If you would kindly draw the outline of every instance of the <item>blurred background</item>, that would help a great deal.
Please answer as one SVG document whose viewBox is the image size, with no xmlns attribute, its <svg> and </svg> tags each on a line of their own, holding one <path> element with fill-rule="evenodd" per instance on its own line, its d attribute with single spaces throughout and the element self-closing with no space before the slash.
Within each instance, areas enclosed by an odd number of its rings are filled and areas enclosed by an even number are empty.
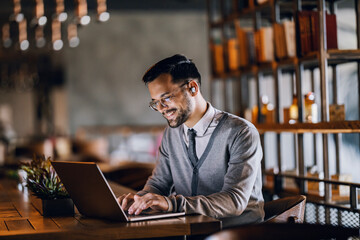
<svg viewBox="0 0 360 240">
<path fill-rule="evenodd" d="M 0 50 L 0 134 L 3 147 L 0 155 L 0 165 L 13 157 L 29 157 L 33 152 L 46 154 L 56 158 L 67 157 L 73 152 L 81 151 L 103 159 L 136 159 L 140 161 L 153 161 L 157 146 L 161 138 L 161 132 L 166 123 L 162 117 L 148 107 L 150 97 L 146 87 L 141 79 L 145 71 L 157 61 L 177 53 L 184 54 L 193 60 L 202 74 L 203 79 L 202 92 L 208 100 L 209 92 L 209 58 L 207 30 L 206 2 L 201 0 L 166 0 L 138 0 L 126 1 L 106 0 L 2 0 L 0 4 L 1 45 Z M 81 139 L 88 142 L 86 146 Z"/>
<path fill-rule="evenodd" d="M 54 160 L 87 161 L 96 161 L 108 179 L 137 190 L 141 189 L 154 166 L 163 131 L 167 124 L 163 117 L 148 107 L 150 96 L 142 78 L 146 70 L 161 59 L 180 53 L 193 60 L 202 75 L 202 92 L 206 100 L 211 101 L 216 108 L 240 115 L 239 91 L 242 91 L 245 110 L 251 110 L 259 101 L 255 77 L 249 77 L 245 87 L 240 87 L 239 77 L 228 75 L 221 77 L 211 74 L 211 60 L 214 56 L 209 47 L 212 36 L 211 27 L 208 23 L 206 0 L 0 0 L 0 176 L 12 174 L 14 178 L 24 180 L 17 170 L 20 163 L 29 161 L 34 155 L 50 157 Z M 309 177 L 324 178 L 323 169 L 327 167 L 330 173 L 342 181 L 360 183 L 360 153 L 360 138 L 358 133 L 329 135 L 328 143 L 323 143 L 322 134 L 304 133 L 303 152 L 304 164 Z M 338 76 L 328 67 L 328 90 L 337 85 L 337 103 L 345 106 L 344 122 L 359 120 L 359 60 L 336 65 Z M 282 156 L 282 171 L 292 174 L 297 173 L 299 151 L 296 134 L 284 132 L 281 136 L 281 151 L 277 153 L 277 133 L 267 133 L 264 137 L 264 169 L 277 173 L 278 156 Z M 355 5 L 357 0 L 327 1 L 336 4 L 336 30 L 339 50 L 355 50 L 356 60 L 358 47 Z M 320 108 L 320 70 L 316 69 L 304 69 L 302 80 L 302 95 L 314 90 L 316 97 L 315 102 Z M 280 110 L 292 105 L 294 85 L 294 72 L 282 74 L 280 81 Z M 271 74 L 262 76 L 259 96 L 267 96 L 269 103 L 275 103 L 274 78 Z M 291 179 L 283 183 L 285 187 L 298 187 L 298 183 Z M 324 182 L 314 186 L 321 197 L 324 193 Z M 354 217 L 350 216 L 350 220 L 355 222 L 354 226 L 359 226 L 359 213 Z M 212 3 L 243 2 L 239 1 L 211 0 Z M 329 102 L 334 102 L 334 93 L 329 90 Z M 336 150 L 335 136 L 340 143 L 341 151 Z M 328 157 L 330 165 L 326 166 L 322 160 Z M 347 198 L 350 193 L 348 187 L 343 195 Z M 313 213 L 326 212 L 316 208 Z M 294 3 L 289 0 L 272 2 Z M 323 151 L 323 145 L 328 145 L 328 151 Z M 310 5 L 316 1 L 302 1 Z"/>
<path fill-rule="evenodd" d="M 1 0 L 0 8 L 0 165 L 16 163 L 21 159 L 29 159 L 34 154 L 50 156 L 55 159 L 95 161 L 116 164 L 127 161 L 154 163 L 166 120 L 148 107 L 150 96 L 141 78 L 147 69 L 159 60 L 177 53 L 181 53 L 194 60 L 202 75 L 202 93 L 210 102 L 210 91 L 213 87 L 212 105 L 238 115 L 238 87 L 231 85 L 234 81 L 213 80 L 211 85 L 209 39 L 206 0 L 131 0 L 124 1 L 106 0 Z M 353 62 L 337 67 L 341 73 L 338 101 L 346 106 L 346 120 L 356 120 L 358 115 L 357 63 Z M 339 49 L 356 49 L 354 1 L 339 1 L 337 11 L 337 20 Z M 343 134 L 342 167 L 345 173 L 352 173 L 354 181 L 359 181 L 359 174 L 353 174 L 354 169 L 359 169 L 359 139 L 357 134 Z M 264 150 L 269 159 L 266 163 L 267 169 L 276 165 L 275 134 L 267 134 L 267 144 Z M 281 83 L 284 106 L 291 103 L 290 76 L 284 75 Z M 272 79 L 264 77 L 259 95 L 269 95 L 270 102 L 274 102 Z M 286 158 L 287 169 L 295 168 L 296 149 L 283 147 L 283 154 Z M 248 108 L 256 104 L 256 90 L 253 79 L 249 83 Z M 311 146 L 307 143 L 305 154 L 306 164 L 310 166 L 314 159 Z M 304 71 L 304 92 L 309 91 L 311 77 L 309 71 Z M 284 137 L 284 144 L 294 142 L 293 135 Z M 322 159 L 322 151 L 317 151 L 318 159 Z M 306 142 L 313 137 L 305 135 Z M 334 159 L 336 155 L 331 152 L 330 159 Z M 224 91 L 229 104 L 225 104 Z M 331 164 L 330 168 L 335 170 L 335 165 Z M 330 73 L 330 86 L 333 81 Z M 315 99 L 320 104 L 320 97 Z"/>
</svg>

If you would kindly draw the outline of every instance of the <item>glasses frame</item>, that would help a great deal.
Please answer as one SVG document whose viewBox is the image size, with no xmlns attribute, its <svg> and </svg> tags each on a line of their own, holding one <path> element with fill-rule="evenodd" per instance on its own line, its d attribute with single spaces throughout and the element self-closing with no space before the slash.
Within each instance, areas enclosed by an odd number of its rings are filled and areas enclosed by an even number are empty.
<svg viewBox="0 0 360 240">
<path fill-rule="evenodd" d="M 168 103 L 169 105 L 172 101 L 171 99 L 175 97 L 176 93 L 180 90 L 186 85 L 188 85 L 190 81 L 187 81 L 181 85 L 176 89 L 169 94 L 168 96 L 160 98 L 160 99 L 155 101 L 151 101 L 149 102 L 149 106 L 152 110 L 156 111 L 160 111 L 157 109 L 158 107 L 160 103 L 162 107 L 168 107 Z"/>
</svg>

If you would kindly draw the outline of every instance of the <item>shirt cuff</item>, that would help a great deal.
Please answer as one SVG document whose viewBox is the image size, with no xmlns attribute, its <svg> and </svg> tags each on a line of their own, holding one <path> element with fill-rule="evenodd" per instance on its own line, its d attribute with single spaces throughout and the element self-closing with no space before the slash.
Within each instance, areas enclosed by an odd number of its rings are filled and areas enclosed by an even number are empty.
<svg viewBox="0 0 360 240">
<path fill-rule="evenodd" d="M 143 196 L 149 192 L 142 190 L 138 192 L 137 191 L 136 195 Z"/>
<path fill-rule="evenodd" d="M 168 203 L 168 207 L 167 212 L 172 212 L 173 210 L 173 205 L 171 201 L 168 197 L 164 196 L 163 196 L 167 202 Z"/>
</svg>

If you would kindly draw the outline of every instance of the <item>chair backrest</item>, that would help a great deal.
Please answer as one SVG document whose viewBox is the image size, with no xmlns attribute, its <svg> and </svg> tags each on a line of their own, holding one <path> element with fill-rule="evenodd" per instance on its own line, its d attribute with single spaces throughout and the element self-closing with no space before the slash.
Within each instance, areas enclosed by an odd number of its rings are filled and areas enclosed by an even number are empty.
<svg viewBox="0 0 360 240">
<path fill-rule="evenodd" d="M 130 162 L 127 164 L 125 164 L 118 168 L 111 171 L 105 172 L 104 173 L 105 177 L 108 179 L 121 185 L 135 190 L 138 191 L 142 190 L 147 180 L 152 174 L 152 172 L 154 168 L 154 164 L 146 163 L 139 163 L 135 162 L 131 163 Z"/>
<path fill-rule="evenodd" d="M 209 236 L 206 240 L 252 240 L 256 239 L 267 240 L 300 240 L 307 239 L 305 240 L 332 239 L 359 239 L 359 229 L 355 228 L 349 228 L 338 226 L 309 224 L 305 223 L 301 224 L 283 223 L 267 223 L 265 224 L 258 224 L 242 226 L 230 229 L 224 230 Z"/>
<path fill-rule="evenodd" d="M 272 223 L 282 223 L 291 222 L 302 223 L 304 219 L 304 213 L 305 209 L 306 197 L 302 195 L 297 195 L 299 196 L 294 196 L 282 198 L 271 201 L 264 204 L 265 217 L 264 221 Z"/>
</svg>

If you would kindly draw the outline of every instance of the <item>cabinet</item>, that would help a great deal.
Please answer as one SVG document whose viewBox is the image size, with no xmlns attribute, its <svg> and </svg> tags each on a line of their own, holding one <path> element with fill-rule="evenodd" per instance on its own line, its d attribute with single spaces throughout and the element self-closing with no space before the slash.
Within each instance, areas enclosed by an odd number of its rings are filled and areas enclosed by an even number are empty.
<svg viewBox="0 0 360 240">
<path fill-rule="evenodd" d="M 270 0 L 265 1 L 255 0 L 244 1 L 236 0 L 208 0 L 209 47 L 212 67 L 211 82 L 211 100 L 219 107 L 245 118 L 251 118 L 261 134 L 261 140 L 265 154 L 262 162 L 263 178 L 263 189 L 267 196 L 293 194 L 307 194 L 307 201 L 318 206 L 323 206 L 325 210 L 324 223 L 333 223 L 331 209 L 337 209 L 338 220 L 337 225 L 352 221 L 341 220 L 342 211 L 347 211 L 356 221 L 349 226 L 359 227 L 359 196 L 360 182 L 356 177 L 360 169 L 359 141 L 360 133 L 360 93 L 359 77 L 360 73 L 360 2 L 356 0 L 337 1 L 333 0 L 302 1 Z M 338 119 L 330 121 L 330 110 L 343 107 L 352 109 L 345 119 L 343 115 Z M 352 31 L 349 38 L 344 38 L 342 22 L 350 23 Z M 293 105 L 298 117 L 293 121 L 288 115 Z M 346 156 L 343 152 L 349 152 L 349 149 L 355 149 L 356 154 Z M 349 85 L 347 94 L 339 90 L 344 86 Z M 353 38 L 353 47 L 343 43 Z M 344 69 L 350 69 L 350 76 L 344 77 Z M 346 174 L 343 168 L 344 164 L 351 174 Z M 352 20 L 341 21 L 344 15 Z M 312 99 L 303 101 L 306 94 Z M 309 108 L 309 101 L 315 109 Z"/>
</svg>

